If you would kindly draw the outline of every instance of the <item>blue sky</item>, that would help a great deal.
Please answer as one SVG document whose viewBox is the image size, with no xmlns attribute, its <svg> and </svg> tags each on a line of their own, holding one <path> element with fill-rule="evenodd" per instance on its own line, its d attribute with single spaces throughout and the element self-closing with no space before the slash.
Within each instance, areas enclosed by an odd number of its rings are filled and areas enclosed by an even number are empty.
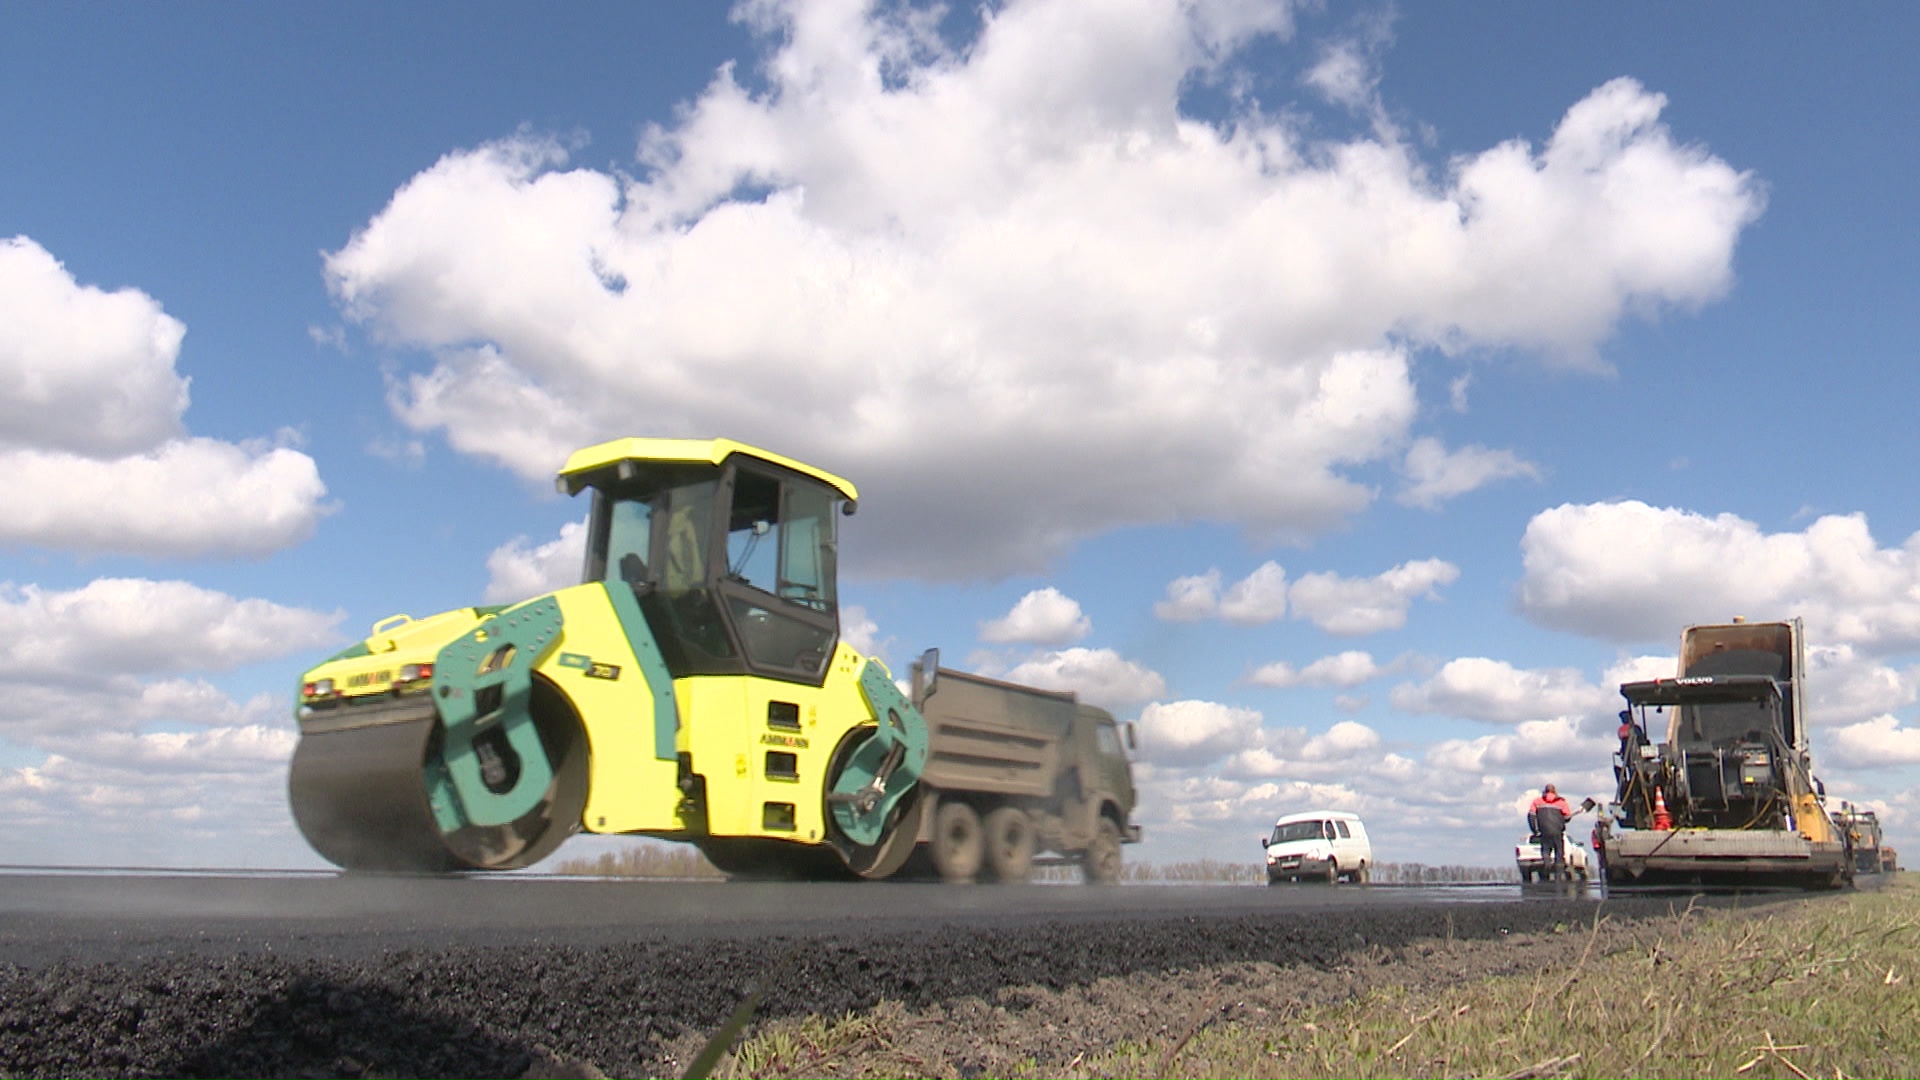
<svg viewBox="0 0 1920 1080">
<path fill-rule="evenodd" d="M 1920 515 L 1897 481 L 1911 462 L 1915 146 L 1902 127 L 1920 108 L 1904 54 L 1920 18 L 1904 7 L 1424 6 L 1045 0 L 950 10 L 765 2 L 746 5 L 368 5 L 9 6 L 0 23 L 0 492 L 0 816 L 16 824 L 3 862 L 314 866 L 282 806 L 297 673 L 383 616 L 523 596 L 574 574 L 581 511 L 544 482 L 566 448 L 622 434 L 742 438 L 849 475 L 864 494 L 845 541 L 849 633 L 896 665 L 937 644 L 951 663 L 1081 691 L 1143 727 L 1144 858 L 1237 857 L 1277 813 L 1329 804 L 1366 813 L 1384 859 L 1498 863 L 1538 782 L 1604 795 L 1618 681 L 1666 671 L 1684 623 L 1804 615 L 1814 655 L 1815 757 L 1831 791 L 1880 808 L 1898 844 L 1920 810 Z"/>
</svg>

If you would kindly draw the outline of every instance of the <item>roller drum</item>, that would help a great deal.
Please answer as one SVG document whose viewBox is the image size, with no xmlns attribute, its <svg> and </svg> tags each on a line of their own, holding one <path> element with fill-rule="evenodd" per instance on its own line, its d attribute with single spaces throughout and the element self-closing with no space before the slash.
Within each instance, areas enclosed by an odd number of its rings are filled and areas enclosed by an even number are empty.
<svg viewBox="0 0 1920 1080">
<path fill-rule="evenodd" d="M 548 682 L 535 679 L 533 715 L 553 777 L 538 802 L 523 816 L 504 825 L 443 827 L 429 796 L 430 777 L 444 777 L 442 724 L 430 699 L 345 707 L 307 717 L 289 770 L 289 801 L 296 824 L 316 852 L 344 870 L 411 873 L 521 869 L 546 857 L 579 828 L 587 791 L 587 749 L 574 714 Z M 445 799 L 454 798 L 443 779 L 439 787 Z M 443 806 L 441 810 L 459 820 L 457 807 Z"/>
<path fill-rule="evenodd" d="M 435 873 L 463 868 L 444 844 L 429 803 L 423 777 L 426 758 L 438 721 L 430 701 L 413 705 L 382 707 L 369 715 L 323 717 L 310 722 L 297 743 L 289 773 L 289 798 L 294 820 L 313 849 L 332 863 L 349 870 Z"/>
</svg>

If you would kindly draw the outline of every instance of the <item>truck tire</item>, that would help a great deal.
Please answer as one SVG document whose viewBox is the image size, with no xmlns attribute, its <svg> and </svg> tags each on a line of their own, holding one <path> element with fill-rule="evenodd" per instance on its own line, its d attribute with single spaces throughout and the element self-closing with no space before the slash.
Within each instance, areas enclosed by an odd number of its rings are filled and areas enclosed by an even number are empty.
<svg viewBox="0 0 1920 1080">
<path fill-rule="evenodd" d="M 1103 815 L 1098 821 L 1093 838 L 1082 855 L 1082 868 L 1084 881 L 1088 884 L 1106 885 L 1119 883 L 1123 861 L 1119 828 L 1112 820 Z"/>
<path fill-rule="evenodd" d="M 973 881 L 979 872 L 984 855 L 985 843 L 980 818 L 972 807 L 963 802 L 942 802 L 937 812 L 931 846 L 933 861 L 942 878 L 950 882 L 961 883 Z"/>
<path fill-rule="evenodd" d="M 1024 883 L 1030 879 L 1035 848 L 1035 838 L 1032 823 L 1024 811 L 1017 806 L 1001 806 L 988 814 L 984 822 L 986 861 L 996 880 L 1005 883 Z"/>
</svg>

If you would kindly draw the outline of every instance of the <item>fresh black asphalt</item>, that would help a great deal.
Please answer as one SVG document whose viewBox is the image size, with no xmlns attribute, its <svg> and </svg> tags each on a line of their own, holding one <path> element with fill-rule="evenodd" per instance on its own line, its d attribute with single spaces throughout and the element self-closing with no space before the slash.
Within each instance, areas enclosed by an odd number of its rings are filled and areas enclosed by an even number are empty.
<svg viewBox="0 0 1920 1080">
<path fill-rule="evenodd" d="M 611 1076 L 669 1072 L 662 1040 L 715 1030 L 747 995 L 764 988 L 759 1015 L 841 1015 L 890 998 L 914 1006 L 1026 984 L 1060 989 L 1109 976 L 1246 961 L 1334 968 L 1356 951 L 1440 938 L 1481 939 L 1588 923 L 1602 910 L 1616 920 L 1668 914 L 1689 902 L 1677 896 L 1601 897 L 1591 890 L 1475 888 L 1116 886 L 951 887 L 932 884 L 774 885 L 505 877 L 493 879 L 0 874 L 0 1076 L 116 1076 L 522 1076 L 554 1057 L 587 1061 Z"/>
</svg>

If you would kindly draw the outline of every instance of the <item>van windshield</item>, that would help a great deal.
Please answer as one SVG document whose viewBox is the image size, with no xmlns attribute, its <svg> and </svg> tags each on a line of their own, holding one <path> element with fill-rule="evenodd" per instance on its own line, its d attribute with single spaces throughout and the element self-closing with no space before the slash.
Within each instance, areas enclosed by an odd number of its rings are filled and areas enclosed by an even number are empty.
<svg viewBox="0 0 1920 1080">
<path fill-rule="evenodd" d="M 1322 823 L 1316 820 L 1295 822 L 1277 825 L 1269 843 L 1276 844 L 1299 841 L 1324 839 Z"/>
</svg>

